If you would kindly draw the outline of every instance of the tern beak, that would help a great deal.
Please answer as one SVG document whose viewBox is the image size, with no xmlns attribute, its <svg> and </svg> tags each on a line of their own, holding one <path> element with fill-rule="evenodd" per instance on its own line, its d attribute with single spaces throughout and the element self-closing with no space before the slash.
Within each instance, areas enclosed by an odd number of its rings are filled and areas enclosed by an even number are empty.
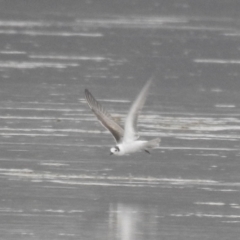
<svg viewBox="0 0 240 240">
<path fill-rule="evenodd" d="M 112 151 L 111 153 L 110 151 L 110 155 L 113 155 Z"/>
</svg>

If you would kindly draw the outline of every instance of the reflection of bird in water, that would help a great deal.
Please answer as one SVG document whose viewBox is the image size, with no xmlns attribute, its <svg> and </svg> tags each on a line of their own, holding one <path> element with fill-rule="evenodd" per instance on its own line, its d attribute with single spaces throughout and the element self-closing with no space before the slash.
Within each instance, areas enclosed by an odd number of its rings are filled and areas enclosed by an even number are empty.
<svg viewBox="0 0 240 240">
<path fill-rule="evenodd" d="M 108 129 L 115 139 L 117 146 L 110 148 L 110 154 L 119 155 L 123 155 L 135 152 L 144 150 L 149 153 L 148 150 L 159 146 L 160 140 L 159 138 L 154 139 L 149 141 L 142 141 L 138 140 L 139 136 L 137 132 L 137 122 L 139 113 L 143 106 L 145 102 L 149 88 L 151 84 L 151 80 L 148 80 L 145 85 L 132 105 L 127 116 L 124 129 L 119 125 L 118 121 L 115 120 L 102 106 L 92 95 L 86 88 L 85 94 L 88 105 L 97 117 L 101 124 L 107 129 Z"/>
</svg>

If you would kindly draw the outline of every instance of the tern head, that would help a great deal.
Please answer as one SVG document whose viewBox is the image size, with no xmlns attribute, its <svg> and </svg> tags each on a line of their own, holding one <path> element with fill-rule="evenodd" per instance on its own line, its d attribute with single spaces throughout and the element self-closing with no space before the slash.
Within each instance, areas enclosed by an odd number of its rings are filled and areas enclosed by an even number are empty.
<svg viewBox="0 0 240 240">
<path fill-rule="evenodd" d="M 110 149 L 110 155 L 115 154 L 113 155 L 118 155 L 120 152 L 120 148 L 117 146 L 113 147 Z"/>
</svg>

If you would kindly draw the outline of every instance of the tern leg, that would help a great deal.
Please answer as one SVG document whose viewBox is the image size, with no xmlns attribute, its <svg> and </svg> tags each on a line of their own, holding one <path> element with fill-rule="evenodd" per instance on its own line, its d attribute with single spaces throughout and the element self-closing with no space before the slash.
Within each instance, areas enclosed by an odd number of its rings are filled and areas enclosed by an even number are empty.
<svg viewBox="0 0 240 240">
<path fill-rule="evenodd" d="M 151 153 L 149 151 L 145 149 L 144 151 L 149 154 Z"/>
</svg>

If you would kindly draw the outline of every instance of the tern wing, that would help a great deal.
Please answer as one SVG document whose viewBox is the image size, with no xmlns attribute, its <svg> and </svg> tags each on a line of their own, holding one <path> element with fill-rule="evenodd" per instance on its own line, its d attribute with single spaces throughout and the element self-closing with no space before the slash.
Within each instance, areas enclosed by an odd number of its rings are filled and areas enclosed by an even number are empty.
<svg viewBox="0 0 240 240">
<path fill-rule="evenodd" d="M 116 122 L 113 118 L 102 106 L 92 95 L 86 88 L 85 91 L 85 96 L 88 104 L 90 108 L 96 116 L 102 125 L 108 130 L 109 130 L 115 139 L 118 144 L 121 140 L 122 140 L 124 132 L 123 128 Z"/>
<path fill-rule="evenodd" d="M 151 80 L 148 80 L 139 94 L 136 99 L 133 103 L 130 109 L 125 122 L 125 128 L 123 140 L 125 142 L 130 142 L 135 140 L 139 138 L 139 136 L 137 132 L 137 122 L 139 113 L 141 110 L 146 100 L 147 95 L 149 88 L 151 84 Z"/>
</svg>

